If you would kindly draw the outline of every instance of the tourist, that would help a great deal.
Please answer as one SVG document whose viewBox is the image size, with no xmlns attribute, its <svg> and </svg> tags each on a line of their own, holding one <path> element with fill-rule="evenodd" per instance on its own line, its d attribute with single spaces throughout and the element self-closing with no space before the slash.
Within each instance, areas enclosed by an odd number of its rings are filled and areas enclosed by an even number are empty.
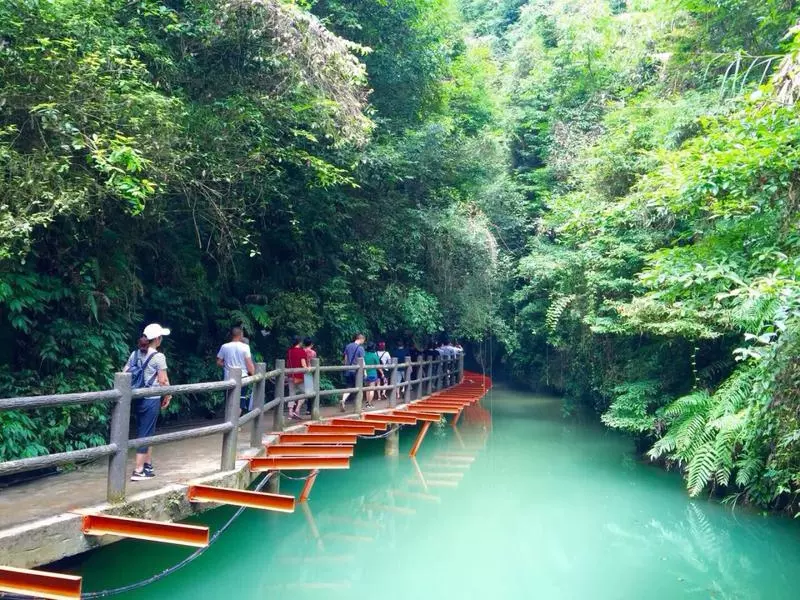
<svg viewBox="0 0 800 600">
<path fill-rule="evenodd" d="M 383 341 L 379 341 L 377 347 L 377 352 L 382 368 L 379 372 L 379 380 L 381 386 L 385 386 L 389 383 L 388 378 L 388 374 L 390 373 L 391 357 L 390 353 L 386 349 L 386 343 Z M 387 400 L 387 390 L 379 390 L 378 395 L 380 399 Z"/>
<path fill-rule="evenodd" d="M 383 376 L 382 370 L 374 368 L 367 368 L 365 372 L 364 387 L 369 388 L 377 386 L 379 378 Z M 381 363 L 374 343 L 369 343 L 366 348 L 364 359 L 366 366 L 379 366 Z M 366 408 L 375 408 L 372 401 L 375 392 L 370 389 L 366 392 Z"/>
<path fill-rule="evenodd" d="M 363 346 L 366 338 L 363 334 L 359 333 L 354 336 L 353 341 L 345 347 L 343 357 L 343 364 L 350 366 L 357 364 L 358 358 L 363 358 L 365 353 Z M 345 371 L 345 384 L 346 388 L 354 388 L 356 381 L 356 369 L 349 369 Z M 351 393 L 344 393 L 340 404 L 341 412 L 346 412 L 346 401 Z"/>
<path fill-rule="evenodd" d="M 406 368 L 399 366 L 406 362 L 409 356 L 408 350 L 407 350 L 403 339 L 399 339 L 391 353 L 392 357 L 397 359 L 398 366 L 397 369 L 399 376 L 397 379 L 398 384 L 402 384 L 406 378 Z M 398 394 L 402 396 L 404 393 L 404 387 L 398 387 Z"/>
<path fill-rule="evenodd" d="M 306 353 L 306 358 L 307 364 L 310 368 L 312 365 L 312 359 L 317 358 L 317 353 L 314 347 L 314 342 L 311 337 L 306 337 L 303 342 L 303 346 Z M 304 392 L 308 395 L 315 394 L 313 373 L 306 373 L 304 376 Z M 311 414 L 311 402 L 309 402 L 307 406 L 307 414 Z"/>
<path fill-rule="evenodd" d="M 168 386 L 167 364 L 164 354 L 158 350 L 164 336 L 169 335 L 171 331 L 155 323 L 144 328 L 143 336 L 147 341 L 147 347 L 144 353 L 140 350 L 134 351 L 125 367 L 126 372 L 138 373 L 141 383 L 138 387 L 152 388 Z M 157 420 L 161 409 L 168 408 L 172 395 L 156 396 L 135 399 L 133 408 L 136 419 L 136 439 L 149 437 L 155 434 Z M 156 477 L 152 462 L 152 449 L 149 445 L 136 448 L 135 467 L 131 477 L 131 481 L 142 481 Z"/>
<path fill-rule="evenodd" d="M 422 353 L 416 345 L 416 344 L 413 340 L 410 342 L 409 353 L 409 357 L 412 363 L 418 363 L 422 354 Z M 412 381 L 418 379 L 419 369 L 418 365 L 412 367 L 411 379 Z"/>
<path fill-rule="evenodd" d="M 242 370 L 243 375 L 253 375 L 255 372 L 255 367 L 252 360 L 250 347 L 245 341 L 243 329 L 238 326 L 232 328 L 230 336 L 231 340 L 221 346 L 216 356 L 216 362 L 218 366 L 223 368 L 223 380 L 229 379 L 230 375 L 230 369 L 234 368 L 238 368 Z M 244 414 L 250 410 L 250 404 L 247 386 L 242 386 L 240 392 L 240 414 Z"/>
<path fill-rule="evenodd" d="M 436 343 L 433 340 L 429 341 L 423 354 L 425 361 L 434 361 L 439 358 L 439 354 L 436 348 Z M 436 366 L 432 362 L 428 368 L 427 376 L 431 376 L 432 377 L 436 375 L 438 371 Z"/>
<path fill-rule="evenodd" d="M 133 366 L 138 363 L 140 364 L 143 362 L 147 355 L 149 347 L 149 341 L 143 334 L 137 341 L 137 348 L 130 356 L 122 369 L 123 372 L 129 372 Z"/>
<path fill-rule="evenodd" d="M 295 336 L 291 347 L 287 350 L 286 357 L 286 368 L 291 369 L 308 368 L 307 354 L 302 344 L 303 339 L 299 336 Z M 289 396 L 295 396 L 300 394 L 301 387 L 304 382 L 304 373 L 293 373 L 288 376 Z M 289 418 L 299 420 L 301 417 L 297 409 L 303 404 L 304 398 L 296 401 L 290 401 L 288 405 L 289 414 Z"/>
</svg>

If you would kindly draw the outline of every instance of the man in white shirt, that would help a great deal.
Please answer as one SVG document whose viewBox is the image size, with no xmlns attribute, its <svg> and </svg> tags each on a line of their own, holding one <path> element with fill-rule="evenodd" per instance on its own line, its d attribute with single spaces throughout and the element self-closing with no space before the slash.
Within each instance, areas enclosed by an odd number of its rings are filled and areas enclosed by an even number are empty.
<svg viewBox="0 0 800 600">
<path fill-rule="evenodd" d="M 222 345 L 217 355 L 217 365 L 224 368 L 223 379 L 228 379 L 229 373 L 229 369 L 237 367 L 249 376 L 255 374 L 255 366 L 252 360 L 251 353 L 249 345 L 243 342 L 243 329 L 237 326 L 232 328 L 231 333 L 231 341 Z M 242 414 L 248 412 L 250 403 L 248 391 L 245 385 L 241 387 L 240 408 Z"/>
</svg>

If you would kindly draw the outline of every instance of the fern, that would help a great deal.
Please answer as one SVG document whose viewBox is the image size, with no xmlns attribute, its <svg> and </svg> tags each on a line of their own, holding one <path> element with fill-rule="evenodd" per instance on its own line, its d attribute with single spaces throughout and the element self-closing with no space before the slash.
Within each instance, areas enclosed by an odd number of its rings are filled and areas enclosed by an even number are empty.
<svg viewBox="0 0 800 600">
<path fill-rule="evenodd" d="M 669 422 L 666 433 L 653 446 L 648 454 L 652 458 L 666 457 L 686 465 L 687 488 L 692 496 L 699 494 L 710 484 L 728 486 L 735 467 L 740 470 L 736 482 L 744 486 L 753 480 L 755 464 L 751 461 L 745 464 L 737 463 L 737 453 L 745 441 L 747 424 L 750 416 L 750 407 L 756 376 L 756 367 L 749 365 L 736 370 L 712 395 L 705 391 L 700 391 L 678 398 L 661 412 Z"/>
<path fill-rule="evenodd" d="M 558 326 L 558 324 L 564 312 L 569 305 L 576 297 L 573 293 L 569 295 L 559 296 L 553 299 L 547 310 L 545 321 L 547 327 L 550 332 L 555 332 Z"/>
</svg>

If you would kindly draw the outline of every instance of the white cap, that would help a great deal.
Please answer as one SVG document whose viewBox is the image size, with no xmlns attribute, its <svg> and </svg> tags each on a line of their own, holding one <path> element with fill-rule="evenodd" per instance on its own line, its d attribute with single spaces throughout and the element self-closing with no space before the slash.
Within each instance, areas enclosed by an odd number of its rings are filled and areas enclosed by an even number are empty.
<svg viewBox="0 0 800 600">
<path fill-rule="evenodd" d="M 170 329 L 164 328 L 159 324 L 154 323 L 148 325 L 144 328 L 143 335 L 149 340 L 153 340 L 161 336 L 166 336 L 170 335 Z"/>
</svg>

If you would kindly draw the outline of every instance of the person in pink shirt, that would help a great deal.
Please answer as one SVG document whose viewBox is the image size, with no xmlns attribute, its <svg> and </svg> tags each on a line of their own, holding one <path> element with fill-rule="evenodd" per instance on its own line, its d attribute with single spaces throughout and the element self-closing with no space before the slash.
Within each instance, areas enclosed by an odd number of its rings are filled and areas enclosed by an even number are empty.
<svg viewBox="0 0 800 600">
<path fill-rule="evenodd" d="M 312 338 L 306 337 L 303 342 L 303 346 L 306 353 L 306 363 L 310 368 L 312 359 L 317 358 L 317 353 L 314 348 L 315 344 Z M 306 373 L 304 376 L 304 391 L 306 394 L 310 394 L 314 392 L 314 388 L 313 373 Z M 311 414 L 311 402 L 309 402 L 307 408 L 307 414 Z"/>
</svg>

